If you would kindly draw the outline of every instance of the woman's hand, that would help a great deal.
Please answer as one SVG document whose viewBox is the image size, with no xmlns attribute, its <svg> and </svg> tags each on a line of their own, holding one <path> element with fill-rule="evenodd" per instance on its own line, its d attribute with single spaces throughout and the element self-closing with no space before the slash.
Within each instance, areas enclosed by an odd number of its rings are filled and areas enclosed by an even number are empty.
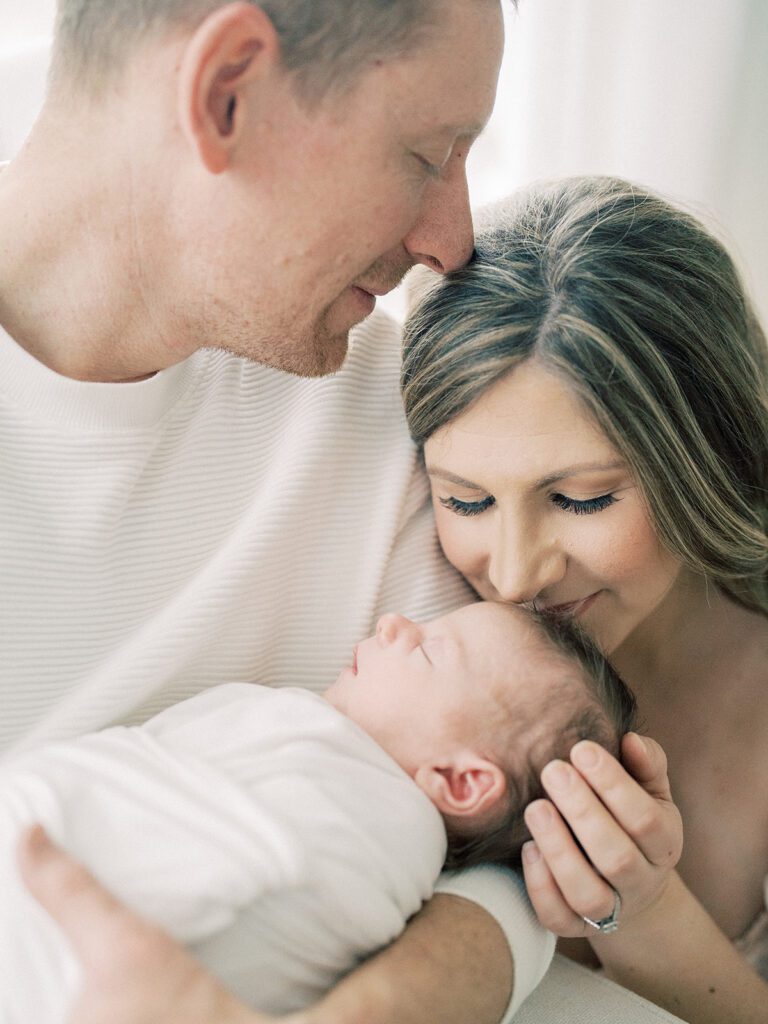
<svg viewBox="0 0 768 1024">
<path fill-rule="evenodd" d="M 659 744 L 631 732 L 623 738 L 621 754 L 624 767 L 600 746 L 585 740 L 571 750 L 571 763 L 552 761 L 542 772 L 542 781 L 550 799 L 534 801 L 525 811 L 525 820 L 534 839 L 523 848 L 523 868 L 530 898 L 542 924 L 561 937 L 595 937 L 598 933 L 584 920 L 584 916 L 596 921 L 610 916 L 614 908 L 614 888 L 622 897 L 618 928 L 625 929 L 636 915 L 653 907 L 662 898 L 683 847 L 681 816 L 671 798 L 666 758 Z"/>
<path fill-rule="evenodd" d="M 19 867 L 28 889 L 64 930 L 83 969 L 83 987 L 72 1013 L 70 1024 L 172 1024 L 270 1024 L 275 1019 L 253 1012 L 236 999 L 168 935 L 125 908 L 94 880 L 88 871 L 51 843 L 39 826 L 25 834 L 19 848 Z"/>
</svg>

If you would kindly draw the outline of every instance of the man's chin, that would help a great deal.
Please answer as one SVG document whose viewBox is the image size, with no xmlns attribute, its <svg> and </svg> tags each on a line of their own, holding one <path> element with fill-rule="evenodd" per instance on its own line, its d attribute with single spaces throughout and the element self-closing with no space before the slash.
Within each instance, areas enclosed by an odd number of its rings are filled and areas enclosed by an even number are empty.
<svg viewBox="0 0 768 1024">
<path fill-rule="evenodd" d="M 337 372 L 343 365 L 347 355 L 351 330 L 369 315 L 360 308 L 340 308 L 335 304 L 327 308 L 312 324 L 292 325 L 270 325 L 269 332 L 259 336 L 247 336 L 241 328 L 235 336 L 224 339 L 226 332 L 220 331 L 219 347 L 245 359 L 305 378 L 318 378 Z"/>
<path fill-rule="evenodd" d="M 349 333 L 341 335 L 325 336 L 321 339 L 315 336 L 302 342 L 298 339 L 289 345 L 284 342 L 280 348 L 263 343 L 257 345 L 228 343 L 221 341 L 214 347 L 250 362 L 304 378 L 319 378 L 333 374 L 341 368 L 345 360 L 348 349 Z"/>
<path fill-rule="evenodd" d="M 300 360 L 303 364 L 297 372 L 306 377 L 322 377 L 337 372 L 343 366 L 348 352 L 350 330 L 337 334 L 325 334 L 321 332 L 314 338 L 311 347 L 307 348 L 305 360 Z"/>
<path fill-rule="evenodd" d="M 321 377 L 337 372 L 343 365 L 349 349 L 350 334 L 354 328 L 368 318 L 375 307 L 375 302 L 358 309 L 350 316 L 348 310 L 343 311 L 345 315 L 340 315 L 341 311 L 331 307 L 314 327 L 311 338 L 305 338 L 305 345 L 297 343 L 291 348 L 295 357 L 295 366 L 286 368 L 304 377 Z"/>
</svg>

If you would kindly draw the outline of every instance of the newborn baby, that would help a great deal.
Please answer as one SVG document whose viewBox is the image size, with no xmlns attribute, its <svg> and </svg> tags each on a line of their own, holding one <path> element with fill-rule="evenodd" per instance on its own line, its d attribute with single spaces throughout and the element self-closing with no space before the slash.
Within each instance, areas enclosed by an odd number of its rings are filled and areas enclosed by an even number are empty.
<svg viewBox="0 0 768 1024">
<path fill-rule="evenodd" d="M 615 751 L 634 714 L 633 698 L 594 648 L 569 626 L 548 623 L 514 607 L 479 602 L 422 626 L 391 614 L 379 620 L 376 635 L 356 646 L 351 663 L 323 695 L 247 684 L 224 684 L 170 708 L 139 727 L 117 727 L 22 754 L 0 768 L 0 1019 L 5 1024 L 64 1024 L 78 981 L 77 965 L 58 929 L 27 894 L 18 877 L 14 854 L 19 831 L 28 822 L 39 821 L 126 903 L 172 932 L 241 999 L 266 1012 L 286 1013 L 311 1003 L 362 958 L 394 939 L 431 893 L 447 855 L 450 867 L 487 860 L 514 864 L 525 837 L 522 808 L 540 794 L 540 768 L 585 737 Z"/>
</svg>

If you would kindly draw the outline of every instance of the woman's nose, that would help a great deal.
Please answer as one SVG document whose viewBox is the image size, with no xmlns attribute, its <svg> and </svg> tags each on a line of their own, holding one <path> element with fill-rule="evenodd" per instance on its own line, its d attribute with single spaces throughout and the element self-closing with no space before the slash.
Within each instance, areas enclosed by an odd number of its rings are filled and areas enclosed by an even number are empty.
<svg viewBox="0 0 768 1024">
<path fill-rule="evenodd" d="M 518 604 L 533 602 L 537 597 L 562 580 L 565 573 L 567 561 L 566 554 L 554 539 L 545 540 L 532 534 L 528 531 L 513 528 L 500 530 L 488 558 L 487 575 L 491 585 L 501 601 Z"/>
<path fill-rule="evenodd" d="M 389 613 L 382 616 L 378 621 L 376 628 L 376 636 L 381 646 L 387 646 L 405 638 L 408 642 L 418 643 L 418 628 L 416 624 L 402 615 Z"/>
</svg>

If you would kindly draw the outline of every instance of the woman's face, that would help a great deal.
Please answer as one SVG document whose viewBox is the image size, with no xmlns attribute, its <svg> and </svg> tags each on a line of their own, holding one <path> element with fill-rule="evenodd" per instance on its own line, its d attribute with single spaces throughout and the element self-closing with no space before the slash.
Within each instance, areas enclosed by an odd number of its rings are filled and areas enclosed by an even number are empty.
<svg viewBox="0 0 768 1024">
<path fill-rule="evenodd" d="M 425 452 L 439 534 L 445 554 L 483 598 L 525 604 L 578 619 L 608 652 L 615 650 L 658 606 L 678 578 L 681 563 L 660 545 L 629 468 L 567 384 L 533 360 L 528 360 L 483 394 L 476 403 L 426 441 Z"/>
</svg>

